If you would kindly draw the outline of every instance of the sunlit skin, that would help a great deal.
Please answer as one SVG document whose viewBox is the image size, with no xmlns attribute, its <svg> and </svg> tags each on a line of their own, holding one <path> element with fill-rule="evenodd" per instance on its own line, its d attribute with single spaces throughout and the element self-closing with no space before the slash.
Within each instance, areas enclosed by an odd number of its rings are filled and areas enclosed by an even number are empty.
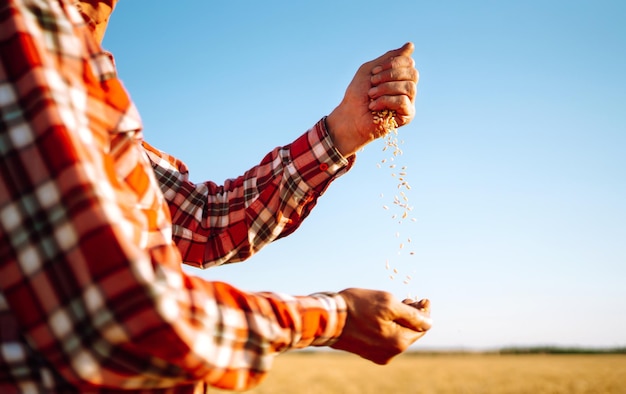
<svg viewBox="0 0 626 394">
<path fill-rule="evenodd" d="M 430 302 L 425 299 L 418 301 L 406 299 L 399 303 L 391 294 L 380 291 L 354 288 L 344 290 L 339 293 L 346 301 L 348 313 L 344 329 L 336 343 L 330 347 L 350 352 L 358 355 L 377 364 L 384 365 L 389 363 L 394 357 L 403 352 L 412 344 L 423 336 L 431 328 L 430 309 Z"/>
<path fill-rule="evenodd" d="M 377 127 L 373 122 L 371 111 L 392 110 L 396 111 L 396 121 L 400 127 L 411 122 L 415 115 L 415 97 L 417 92 L 418 72 L 415 68 L 415 63 L 411 56 L 415 46 L 411 43 L 407 43 L 400 48 L 390 51 L 376 59 L 366 63 L 360 67 L 346 90 L 343 100 L 327 117 L 327 125 L 336 147 L 345 156 L 350 156 L 377 138 L 381 137 Z"/>
<path fill-rule="evenodd" d="M 371 111 L 392 110 L 396 112 L 396 120 L 399 126 L 405 125 L 412 121 L 415 114 L 414 103 L 417 90 L 418 74 L 412 56 L 414 45 L 408 42 L 400 48 L 388 52 L 380 57 L 361 66 L 346 90 L 343 100 L 328 116 L 326 120 L 328 131 L 338 151 L 346 157 L 351 156 L 367 144 L 382 136 L 373 121 Z M 386 364 L 394 357 L 404 351 L 413 343 L 424 335 L 431 327 L 429 300 L 397 300 L 391 294 L 381 291 L 361 289 L 347 289 L 340 292 L 347 305 L 347 317 L 345 326 L 340 337 L 332 347 L 357 354 L 378 364 Z M 101 43 L 117 0 L 90 0 L 77 2 L 76 6 L 88 23 L 95 39 Z"/>
</svg>

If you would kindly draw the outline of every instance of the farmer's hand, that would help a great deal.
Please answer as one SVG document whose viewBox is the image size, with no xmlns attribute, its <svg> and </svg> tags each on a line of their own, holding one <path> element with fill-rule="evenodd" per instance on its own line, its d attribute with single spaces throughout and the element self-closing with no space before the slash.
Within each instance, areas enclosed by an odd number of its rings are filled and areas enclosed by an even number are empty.
<svg viewBox="0 0 626 394">
<path fill-rule="evenodd" d="M 330 347 L 354 353 L 377 364 L 387 364 L 392 358 L 406 350 L 410 345 L 423 336 L 431 326 L 430 311 L 430 304 L 428 300 L 423 300 L 416 302 L 407 299 L 402 303 L 387 292 L 362 289 L 347 289 L 339 293 L 345 299 L 347 306 L 347 320 L 343 331 L 337 342 Z"/>
<path fill-rule="evenodd" d="M 382 136 L 377 126 L 373 122 L 373 117 L 371 111 L 378 111 L 386 109 L 395 111 L 398 127 L 407 124 L 415 117 L 415 98 L 417 90 L 418 72 L 415 68 L 415 63 L 411 56 L 415 46 L 411 43 L 407 43 L 398 49 L 390 51 L 376 59 L 362 65 L 358 70 L 346 91 L 343 100 L 328 116 L 326 120 L 329 133 L 339 151 L 346 157 L 352 155 L 368 143 Z"/>
</svg>

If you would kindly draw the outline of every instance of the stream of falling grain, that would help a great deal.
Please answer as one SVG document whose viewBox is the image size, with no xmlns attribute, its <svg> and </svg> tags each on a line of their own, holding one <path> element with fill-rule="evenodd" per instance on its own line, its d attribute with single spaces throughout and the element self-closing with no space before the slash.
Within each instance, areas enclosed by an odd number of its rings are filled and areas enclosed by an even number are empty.
<svg viewBox="0 0 626 394">
<path fill-rule="evenodd" d="M 409 198 L 407 194 L 412 189 L 407 179 L 408 169 L 405 165 L 399 166 L 396 161 L 403 153 L 400 146 L 403 142 L 398 137 L 397 124 L 394 111 L 385 110 L 383 111 L 372 111 L 373 121 L 377 126 L 384 140 L 383 152 L 390 152 L 390 156 L 382 159 L 377 165 L 378 168 L 388 168 L 390 171 L 390 176 L 397 180 L 397 191 L 394 195 L 392 201 L 382 206 L 385 211 L 392 211 L 390 216 L 392 220 L 397 221 L 399 226 L 409 217 L 411 222 L 417 222 L 416 218 L 411 216 L 413 208 L 409 203 Z M 402 236 L 399 230 L 394 234 L 398 240 L 398 248 L 397 255 L 400 256 L 405 250 L 405 245 L 409 250 L 409 255 L 414 256 L 416 251 L 410 250 L 411 238 Z M 389 278 L 393 281 L 400 272 L 396 266 L 395 268 L 388 258 L 385 263 L 385 269 L 391 271 Z M 402 282 L 407 285 L 412 281 L 412 275 L 405 275 Z M 384 194 L 381 194 L 381 198 L 384 198 Z M 408 298 L 411 298 L 410 292 Z"/>
</svg>

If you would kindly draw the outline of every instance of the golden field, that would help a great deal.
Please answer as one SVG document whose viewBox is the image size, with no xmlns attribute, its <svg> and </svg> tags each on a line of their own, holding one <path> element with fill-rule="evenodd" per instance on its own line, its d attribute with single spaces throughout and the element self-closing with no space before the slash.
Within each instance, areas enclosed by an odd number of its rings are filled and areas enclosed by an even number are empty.
<svg viewBox="0 0 626 394">
<path fill-rule="evenodd" d="M 466 394 L 475 393 L 486 394 L 549 393 L 554 394 L 615 393 L 626 394 L 626 354 L 542 354 L 504 355 L 493 353 L 480 354 L 472 353 L 453 354 L 449 353 L 412 353 L 401 355 L 385 366 L 378 366 L 350 354 L 338 352 L 295 352 L 282 355 L 276 358 L 273 369 L 263 383 L 256 388 L 244 392 L 252 394 L 405 394 Z M 214 392 L 222 393 L 221 389 Z"/>
</svg>

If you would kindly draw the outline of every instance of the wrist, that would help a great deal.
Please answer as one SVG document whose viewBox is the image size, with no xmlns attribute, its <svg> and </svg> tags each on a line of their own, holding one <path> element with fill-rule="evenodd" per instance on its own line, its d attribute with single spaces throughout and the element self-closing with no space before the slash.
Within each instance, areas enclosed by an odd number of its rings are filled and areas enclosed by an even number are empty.
<svg viewBox="0 0 626 394">
<path fill-rule="evenodd" d="M 325 121 L 327 131 L 336 149 L 345 157 L 349 157 L 353 155 L 367 143 L 367 141 L 359 141 L 357 133 L 351 133 L 350 130 L 354 130 L 355 126 L 351 120 L 353 118 L 349 115 L 342 114 L 340 109 L 338 107 L 327 116 Z"/>
</svg>

